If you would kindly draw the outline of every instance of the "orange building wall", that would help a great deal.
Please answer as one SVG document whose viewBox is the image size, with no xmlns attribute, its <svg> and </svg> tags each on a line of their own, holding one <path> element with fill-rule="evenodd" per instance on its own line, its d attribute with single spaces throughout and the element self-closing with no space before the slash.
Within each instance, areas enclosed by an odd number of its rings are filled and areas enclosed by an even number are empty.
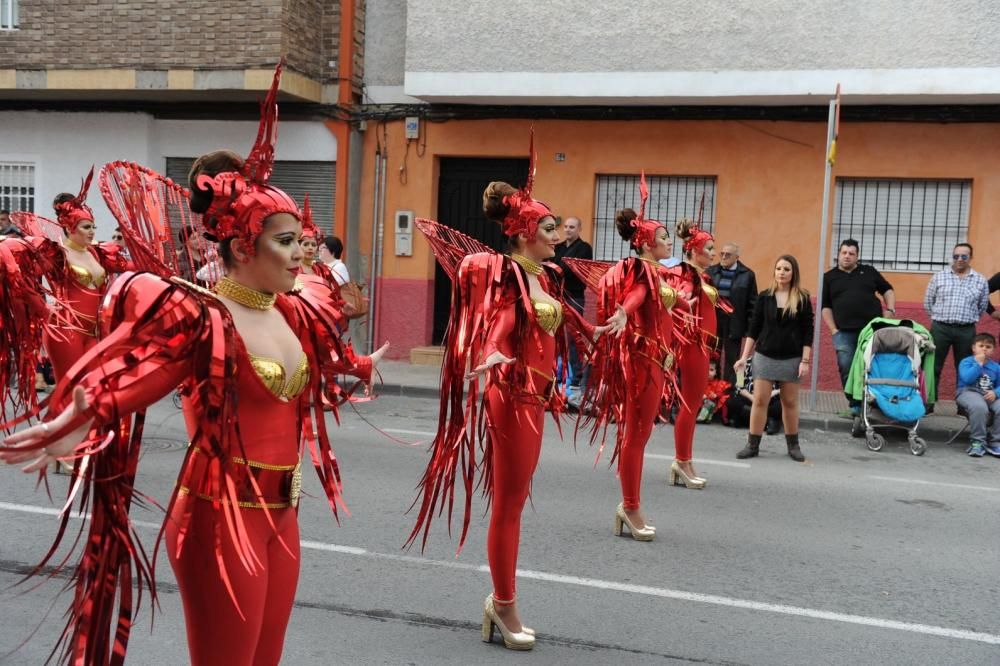
<svg viewBox="0 0 1000 666">
<path fill-rule="evenodd" d="M 758 280 L 765 287 L 772 262 L 779 253 L 792 253 L 800 259 L 806 289 L 816 289 L 826 130 L 825 123 L 753 121 L 649 121 L 463 120 L 420 124 L 427 150 L 419 157 L 415 140 L 407 150 L 402 121 L 370 126 L 366 134 L 362 189 L 361 253 L 371 253 L 373 174 L 377 140 L 387 151 L 386 229 L 382 276 L 387 281 L 386 300 L 399 291 L 390 286 L 397 280 L 409 290 L 434 279 L 433 259 L 423 238 L 415 234 L 412 257 L 395 257 L 391 224 L 395 210 L 413 210 L 417 216 L 436 216 L 438 157 L 527 157 L 529 127 L 534 126 L 539 163 L 534 192 L 562 216 L 575 215 L 584 220 L 583 238 L 592 236 L 597 174 L 636 174 L 643 168 L 649 175 L 708 175 L 717 177 L 716 234 L 718 241 L 737 241 L 742 247 L 742 259 L 758 272 Z M 1000 209 L 1000 124 L 842 123 L 835 177 L 969 178 L 973 180 L 969 239 L 976 247 L 975 267 L 988 275 L 1000 268 L 1000 250 L 997 246 L 994 219 Z M 901 302 L 918 305 L 930 274 L 926 273 L 887 273 Z M 410 346 L 430 343 L 429 317 L 394 351 L 405 357 Z M 380 338 L 391 337 L 394 331 L 380 327 Z M 556 152 L 565 153 L 565 161 L 555 162 Z M 392 316 L 382 318 L 389 328 Z"/>
</svg>

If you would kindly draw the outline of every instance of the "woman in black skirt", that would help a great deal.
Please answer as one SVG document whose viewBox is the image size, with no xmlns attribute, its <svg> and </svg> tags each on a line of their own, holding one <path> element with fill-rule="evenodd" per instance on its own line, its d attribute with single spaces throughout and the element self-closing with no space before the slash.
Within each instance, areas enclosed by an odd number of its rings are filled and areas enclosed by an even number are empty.
<svg viewBox="0 0 1000 666">
<path fill-rule="evenodd" d="M 800 287 L 800 273 L 797 260 L 792 255 L 782 255 L 776 261 L 772 286 L 758 296 L 741 357 L 734 365 L 735 371 L 740 372 L 752 357 L 754 376 L 753 404 L 747 445 L 736 456 L 741 459 L 758 456 L 767 414 L 768 402 L 775 382 L 780 382 L 780 398 L 782 406 L 782 417 L 789 456 L 800 463 L 804 461 L 798 438 L 799 414 L 798 397 L 800 379 L 809 374 L 812 350 L 811 343 L 814 321 L 814 313 L 808 293 Z"/>
</svg>

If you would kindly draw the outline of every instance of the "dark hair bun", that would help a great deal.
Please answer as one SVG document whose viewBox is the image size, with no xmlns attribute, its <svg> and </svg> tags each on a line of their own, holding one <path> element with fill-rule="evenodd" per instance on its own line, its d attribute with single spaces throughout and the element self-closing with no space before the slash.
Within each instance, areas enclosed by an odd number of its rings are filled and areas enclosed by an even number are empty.
<svg viewBox="0 0 1000 666">
<path fill-rule="evenodd" d="M 632 208 L 624 208 L 616 212 L 615 219 L 615 225 L 619 233 L 623 240 L 630 242 L 635 232 L 635 228 L 630 223 L 637 218 L 637 214 Z"/>
<path fill-rule="evenodd" d="M 504 198 L 515 193 L 516 189 L 508 183 L 501 181 L 495 181 L 488 184 L 483 194 L 483 211 L 487 219 L 496 222 L 502 222 L 510 210 L 510 206 L 503 201 Z"/>
<path fill-rule="evenodd" d="M 74 199 L 76 195 L 69 193 L 64 192 L 57 195 L 56 196 L 53 201 L 53 208 L 56 208 L 59 204 L 65 203 Z"/>
<path fill-rule="evenodd" d="M 213 192 L 209 189 L 198 188 L 197 178 L 202 175 L 213 177 L 218 174 L 229 171 L 239 171 L 245 162 L 239 155 L 232 151 L 226 150 L 217 150 L 199 157 L 193 164 L 189 173 L 188 178 L 191 195 L 189 206 L 192 212 L 203 213 L 207 211 L 213 201 Z"/>
</svg>

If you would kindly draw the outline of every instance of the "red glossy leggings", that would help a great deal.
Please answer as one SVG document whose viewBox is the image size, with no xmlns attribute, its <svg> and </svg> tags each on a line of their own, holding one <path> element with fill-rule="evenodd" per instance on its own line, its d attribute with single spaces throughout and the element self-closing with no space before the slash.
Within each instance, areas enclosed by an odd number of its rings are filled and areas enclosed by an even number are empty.
<svg viewBox="0 0 1000 666">
<path fill-rule="evenodd" d="M 675 458 L 678 462 L 686 462 L 692 459 L 693 440 L 696 423 L 696 416 L 701 406 L 708 379 L 709 358 L 708 352 L 699 345 L 685 347 L 677 365 L 680 371 L 680 388 L 683 399 L 680 403 L 674 428 Z"/>
<path fill-rule="evenodd" d="M 98 338 L 73 330 L 61 329 L 59 338 L 53 338 L 47 332 L 44 336 L 43 340 L 46 352 L 52 363 L 54 375 L 57 381 L 68 372 L 75 362 L 81 358 L 86 352 L 96 345 Z"/>
<path fill-rule="evenodd" d="M 493 497 L 487 543 L 487 552 L 494 589 L 494 597 L 504 602 L 516 599 L 515 577 L 519 545 L 521 515 L 530 490 L 531 482 L 540 454 L 545 405 L 529 403 L 512 398 L 503 388 L 491 384 L 486 393 L 487 426 L 492 443 Z"/>
<path fill-rule="evenodd" d="M 214 521 L 221 519 L 206 500 L 179 497 L 175 514 L 183 502 L 197 502 L 180 559 L 175 556 L 178 532 L 175 520 L 168 520 L 166 534 L 169 557 L 178 582 L 184 609 L 192 666 L 276 666 L 280 661 L 285 633 L 293 605 L 300 567 L 298 522 L 295 509 L 289 508 L 271 511 L 277 532 L 268 522 L 263 510 L 245 508 L 242 513 L 254 550 L 263 562 L 263 567 L 253 575 L 247 571 L 227 536 L 222 537 L 222 553 L 230 579 L 244 617 L 240 616 L 219 574 L 214 545 Z M 291 554 L 279 543 L 278 534 L 283 539 Z"/>
<path fill-rule="evenodd" d="M 643 357 L 636 356 L 634 382 L 635 391 L 625 405 L 623 442 L 619 456 L 619 477 L 621 485 L 624 508 L 630 510 L 638 509 L 640 505 L 640 491 L 645 449 L 654 425 L 655 419 L 660 408 L 665 378 L 663 370 Z"/>
</svg>

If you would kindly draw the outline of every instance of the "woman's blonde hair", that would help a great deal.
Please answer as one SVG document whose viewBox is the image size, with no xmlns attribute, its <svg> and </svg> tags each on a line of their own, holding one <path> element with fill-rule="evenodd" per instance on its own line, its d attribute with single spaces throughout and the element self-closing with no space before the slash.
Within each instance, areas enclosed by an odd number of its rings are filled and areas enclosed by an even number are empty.
<svg viewBox="0 0 1000 666">
<path fill-rule="evenodd" d="M 780 261 L 784 261 L 788 262 L 792 268 L 792 278 L 789 287 L 789 293 L 788 298 L 784 312 L 784 316 L 795 316 L 804 302 L 808 301 L 810 297 L 808 292 L 800 287 L 800 271 L 798 262 L 794 256 L 788 254 L 779 256 L 775 263 L 775 269 Z M 767 292 L 773 296 L 778 290 L 778 284 L 774 279 L 772 270 L 772 283 Z"/>
</svg>

